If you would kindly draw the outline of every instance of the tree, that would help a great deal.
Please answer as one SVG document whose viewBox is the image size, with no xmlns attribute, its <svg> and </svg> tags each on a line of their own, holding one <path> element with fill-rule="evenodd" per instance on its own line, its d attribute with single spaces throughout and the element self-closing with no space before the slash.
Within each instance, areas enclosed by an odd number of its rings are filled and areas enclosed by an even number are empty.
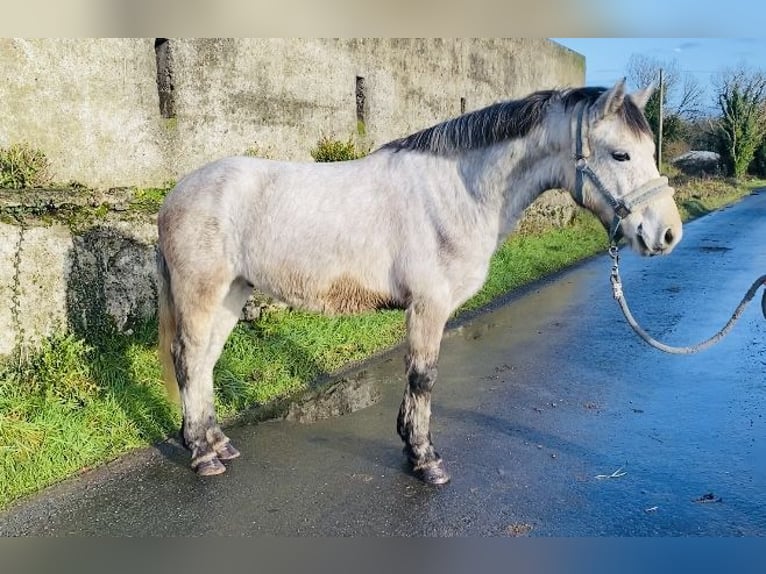
<svg viewBox="0 0 766 574">
<path fill-rule="evenodd" d="M 766 177 L 766 136 L 764 138 L 754 154 L 754 158 L 749 167 L 749 172 L 752 174 L 762 178 Z"/>
<path fill-rule="evenodd" d="M 721 116 L 715 121 L 714 125 L 719 151 L 726 173 L 740 179 L 745 174 L 766 134 L 766 75 L 762 72 L 740 68 L 722 72 L 715 83 L 717 102 Z"/>
<path fill-rule="evenodd" d="M 653 83 L 658 86 L 660 69 L 663 69 L 663 140 L 680 141 L 689 137 L 689 123 L 699 116 L 702 91 L 700 84 L 693 75 L 681 72 L 676 61 L 663 61 L 640 54 L 633 54 L 629 59 L 626 72 L 628 81 L 634 87 L 641 88 Z M 659 138 L 660 92 L 658 88 L 649 100 L 645 108 L 645 115 L 655 135 Z"/>
</svg>

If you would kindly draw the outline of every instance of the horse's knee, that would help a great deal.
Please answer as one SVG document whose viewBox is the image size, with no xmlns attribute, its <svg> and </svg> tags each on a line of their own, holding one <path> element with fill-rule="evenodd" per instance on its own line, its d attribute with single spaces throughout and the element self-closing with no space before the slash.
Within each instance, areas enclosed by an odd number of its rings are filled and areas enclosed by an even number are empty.
<svg viewBox="0 0 766 574">
<path fill-rule="evenodd" d="M 435 365 L 424 369 L 410 369 L 408 373 L 408 387 L 411 393 L 419 396 L 431 392 L 435 384 L 437 376 L 437 369 Z"/>
</svg>

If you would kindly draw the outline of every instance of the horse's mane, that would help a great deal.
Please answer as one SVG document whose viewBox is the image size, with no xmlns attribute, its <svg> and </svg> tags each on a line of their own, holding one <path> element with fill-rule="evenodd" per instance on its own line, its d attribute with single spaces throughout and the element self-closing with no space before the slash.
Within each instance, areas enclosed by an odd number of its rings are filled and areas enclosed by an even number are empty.
<svg viewBox="0 0 766 574">
<path fill-rule="evenodd" d="M 421 151 L 441 155 L 452 155 L 457 152 L 482 148 L 511 139 L 524 137 L 533 129 L 541 124 L 550 104 L 557 101 L 563 105 L 565 110 L 570 110 L 577 104 L 584 101 L 588 105 L 593 104 L 606 89 L 602 87 L 584 87 L 560 90 L 545 90 L 536 92 L 522 99 L 500 102 L 441 123 L 383 145 L 380 149 Z M 651 129 L 643 113 L 630 98 L 626 97 L 619 113 L 623 121 L 636 135 L 651 134 Z"/>
</svg>

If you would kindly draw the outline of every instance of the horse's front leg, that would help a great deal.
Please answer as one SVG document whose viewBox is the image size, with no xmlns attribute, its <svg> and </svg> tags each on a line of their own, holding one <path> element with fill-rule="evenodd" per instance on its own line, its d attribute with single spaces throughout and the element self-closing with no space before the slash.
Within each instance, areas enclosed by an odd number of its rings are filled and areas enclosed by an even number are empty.
<svg viewBox="0 0 766 574">
<path fill-rule="evenodd" d="M 408 352 L 405 358 L 407 383 L 397 422 L 397 430 L 405 445 L 404 451 L 407 455 L 416 476 L 425 482 L 431 484 L 444 484 L 450 480 L 441 458 L 434 448 L 430 435 L 431 393 L 436 380 L 439 349 L 444 327 L 449 311 L 442 306 L 422 301 L 411 303 L 407 311 Z"/>
</svg>

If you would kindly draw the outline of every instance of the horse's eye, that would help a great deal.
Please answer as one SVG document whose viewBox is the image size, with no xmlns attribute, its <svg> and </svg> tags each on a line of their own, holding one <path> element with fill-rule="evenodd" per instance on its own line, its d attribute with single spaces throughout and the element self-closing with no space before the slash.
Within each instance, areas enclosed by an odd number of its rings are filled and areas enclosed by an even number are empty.
<svg viewBox="0 0 766 574">
<path fill-rule="evenodd" d="M 626 152 L 621 152 L 617 151 L 619 152 L 613 152 L 612 155 L 613 158 L 618 161 L 626 161 L 630 160 L 630 155 Z"/>
</svg>

